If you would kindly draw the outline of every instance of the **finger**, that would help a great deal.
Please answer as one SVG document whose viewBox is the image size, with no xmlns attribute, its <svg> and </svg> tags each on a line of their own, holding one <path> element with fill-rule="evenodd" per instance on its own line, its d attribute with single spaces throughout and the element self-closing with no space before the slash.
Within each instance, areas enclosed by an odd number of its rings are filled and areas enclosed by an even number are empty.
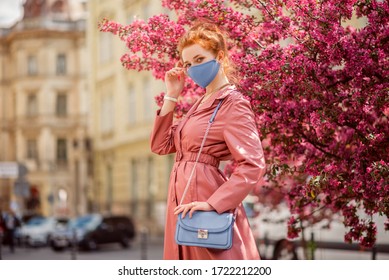
<svg viewBox="0 0 389 280">
<path fill-rule="evenodd" d="M 168 70 L 167 73 L 168 75 L 172 75 L 175 71 L 173 67 L 172 69 Z"/>
<path fill-rule="evenodd" d="M 170 72 L 172 73 L 169 74 L 169 76 L 175 78 L 179 78 L 180 74 L 180 73 L 177 72 L 179 71 L 174 70 Z"/>
<path fill-rule="evenodd" d="M 172 69 L 170 70 L 172 70 L 178 74 L 179 74 L 183 73 L 185 69 L 181 67 L 176 67 Z"/>
<path fill-rule="evenodd" d="M 185 217 L 185 211 L 184 209 L 181 213 L 181 218 L 184 219 Z"/>
<path fill-rule="evenodd" d="M 169 78 L 170 77 L 179 77 L 183 74 L 181 73 L 182 71 L 183 70 L 178 70 L 172 69 L 173 70 L 169 70 L 167 73 Z"/>
<path fill-rule="evenodd" d="M 172 76 L 176 76 L 178 78 L 184 74 L 184 71 L 181 69 L 176 69 L 172 72 Z"/>
<path fill-rule="evenodd" d="M 174 214 L 176 214 L 176 215 L 182 212 L 184 208 L 182 207 L 184 206 L 179 205 L 181 206 L 177 206 L 174 210 Z"/>
<path fill-rule="evenodd" d="M 183 218 L 186 216 L 193 206 L 193 204 L 191 203 L 186 205 L 185 204 L 185 208 L 183 212 Z"/>
<path fill-rule="evenodd" d="M 171 70 L 167 72 L 167 76 L 170 77 L 171 77 L 175 75 L 174 73 L 175 72 Z"/>
<path fill-rule="evenodd" d="M 181 67 L 179 68 L 183 67 L 183 63 L 182 60 L 179 60 L 178 62 L 177 60 L 176 67 Z"/>
<path fill-rule="evenodd" d="M 184 68 L 180 67 L 176 67 L 172 68 L 168 71 L 176 71 L 180 72 L 184 70 Z"/>
<path fill-rule="evenodd" d="M 191 209 L 189 212 L 189 218 L 192 218 L 193 214 L 197 209 L 197 206 L 196 206 L 192 208 Z"/>
<path fill-rule="evenodd" d="M 176 206 L 174 210 L 181 209 L 179 208 L 183 209 L 185 206 L 186 205 L 181 205 L 183 204 Z"/>
<path fill-rule="evenodd" d="M 196 202 L 192 202 L 191 204 L 191 208 L 189 213 L 189 217 L 192 218 L 194 212 L 197 210 L 201 209 L 201 208 L 200 204 Z"/>
<path fill-rule="evenodd" d="M 186 215 L 190 209 L 189 207 L 185 207 L 182 213 L 182 218 L 185 218 Z"/>
</svg>

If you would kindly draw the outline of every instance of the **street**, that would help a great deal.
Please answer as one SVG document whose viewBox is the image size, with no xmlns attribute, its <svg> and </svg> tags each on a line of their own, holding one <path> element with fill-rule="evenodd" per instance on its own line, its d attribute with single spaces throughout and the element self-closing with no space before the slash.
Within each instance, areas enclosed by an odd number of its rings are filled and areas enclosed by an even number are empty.
<svg viewBox="0 0 389 280">
<path fill-rule="evenodd" d="M 74 254 L 70 249 L 59 252 L 55 252 L 49 247 L 40 247 L 36 248 L 22 247 L 16 247 L 14 253 L 11 253 L 8 246 L 2 246 L 2 260 L 69 260 L 73 259 L 86 260 L 142 260 L 140 259 L 158 260 L 162 259 L 163 251 L 163 246 L 162 239 L 155 240 L 151 240 L 145 248 L 140 241 L 135 240 L 133 244 L 128 248 L 123 249 L 119 244 L 113 244 L 101 245 L 98 250 L 92 251 L 78 251 Z M 142 249 L 146 248 L 146 250 Z"/>
<path fill-rule="evenodd" d="M 71 259 L 85 260 L 161 260 L 163 256 L 163 242 L 162 238 L 151 238 L 145 246 L 140 239 L 136 239 L 129 248 L 123 248 L 118 244 L 112 244 L 100 245 L 98 250 L 92 251 L 82 251 L 78 250 L 74 253 L 70 248 L 61 252 L 55 252 L 49 247 L 39 247 L 35 248 L 27 247 L 16 247 L 14 253 L 11 253 L 8 246 L 3 246 L 1 249 L 1 259 L 6 260 L 73 260 Z M 315 254 L 315 258 L 320 260 L 370 260 L 372 256 L 371 251 L 364 251 L 330 250 L 318 249 Z M 389 253 L 377 253 L 377 260 L 389 260 Z M 303 259 L 303 254 L 300 247 L 297 252 L 300 259 Z"/>
</svg>

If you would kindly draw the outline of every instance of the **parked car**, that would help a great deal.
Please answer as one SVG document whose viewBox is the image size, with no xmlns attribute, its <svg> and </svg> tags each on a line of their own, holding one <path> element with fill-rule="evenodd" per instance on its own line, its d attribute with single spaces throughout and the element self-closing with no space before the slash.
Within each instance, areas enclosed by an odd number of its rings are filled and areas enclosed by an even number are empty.
<svg viewBox="0 0 389 280">
<path fill-rule="evenodd" d="M 44 216 L 40 214 L 36 213 L 31 213 L 33 214 L 26 214 L 21 217 L 21 223 L 24 224 L 28 223 L 31 219 L 36 218 L 44 218 Z"/>
<path fill-rule="evenodd" d="M 256 210 L 260 215 L 249 215 L 252 208 L 246 203 L 246 209 L 250 208 L 247 212 L 249 217 L 251 227 L 255 237 L 258 241 L 259 250 L 262 258 L 267 259 L 303 259 L 304 255 L 301 246 L 301 238 L 291 239 L 287 239 L 287 222 L 290 215 L 289 209 L 286 205 L 282 204 L 276 210 L 258 206 Z M 311 237 L 316 244 L 315 259 L 340 259 L 344 258 L 351 259 L 361 259 L 364 252 L 363 258 L 371 258 L 372 254 L 371 250 L 366 250 L 355 244 L 345 244 L 344 237 L 346 230 L 342 222 L 342 217 L 334 215 L 332 221 L 329 226 L 328 221 L 324 220 L 315 225 L 305 228 L 305 237 L 307 242 L 311 242 Z M 380 258 L 388 258 L 389 238 L 389 232 L 384 230 L 384 223 L 386 218 L 378 215 L 374 215 L 374 220 L 377 225 L 377 249 L 381 249 Z"/>
<path fill-rule="evenodd" d="M 42 246 L 50 244 L 50 239 L 53 232 L 58 228 L 66 226 L 68 219 L 64 218 L 48 217 L 47 218 L 43 217 L 33 217 L 26 223 L 22 225 L 18 234 L 22 244 L 30 246 Z"/>
<path fill-rule="evenodd" d="M 99 244 L 116 243 L 120 243 L 124 248 L 128 247 L 131 241 L 135 236 L 135 228 L 134 224 L 130 218 L 125 216 L 103 216 L 99 214 L 91 214 L 76 218 L 71 221 L 66 229 L 56 231 L 53 235 L 51 241 L 51 248 L 56 251 L 59 251 L 71 246 L 73 243 L 78 245 L 80 248 L 92 250 L 97 249 Z"/>
</svg>

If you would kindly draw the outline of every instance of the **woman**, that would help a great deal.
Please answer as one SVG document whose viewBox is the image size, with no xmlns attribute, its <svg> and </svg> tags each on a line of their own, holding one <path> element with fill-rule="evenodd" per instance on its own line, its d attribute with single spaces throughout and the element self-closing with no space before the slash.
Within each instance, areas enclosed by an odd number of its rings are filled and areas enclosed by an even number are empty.
<svg viewBox="0 0 389 280">
<path fill-rule="evenodd" d="M 243 207 L 241 202 L 259 182 L 265 171 L 265 161 L 252 110 L 249 103 L 231 82 L 233 70 L 229 61 L 225 35 L 214 25 L 209 23 L 197 23 L 181 39 L 178 46 L 181 59 L 177 66 L 167 72 L 165 76 L 165 82 L 167 90 L 162 107 L 157 113 L 151 138 L 151 148 L 153 152 L 162 155 L 176 152 L 176 157 L 169 183 L 164 248 L 164 259 L 259 259 L 257 248 Z M 233 246 L 229 251 L 177 245 L 174 238 L 177 216 L 180 213 L 191 216 L 194 211 L 207 211 L 216 210 L 219 214 L 230 210 L 238 209 L 234 225 Z M 193 106 L 180 122 L 173 124 L 173 113 L 177 100 L 185 85 L 185 75 L 189 75 L 199 86 L 205 88 L 206 92 Z M 194 165 L 209 119 L 220 100 L 223 100 L 207 138 L 188 191 L 182 205 L 179 205 L 190 173 Z M 236 160 L 238 165 L 228 181 L 218 167 L 220 160 Z"/>
</svg>

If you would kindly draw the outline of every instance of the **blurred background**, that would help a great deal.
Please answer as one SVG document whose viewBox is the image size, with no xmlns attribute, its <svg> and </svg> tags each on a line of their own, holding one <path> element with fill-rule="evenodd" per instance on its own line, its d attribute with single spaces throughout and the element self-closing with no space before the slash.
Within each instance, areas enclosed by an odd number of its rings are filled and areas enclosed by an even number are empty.
<svg viewBox="0 0 389 280">
<path fill-rule="evenodd" d="M 2 221 L 0 259 L 162 259 L 164 219 L 168 181 L 175 155 L 161 156 L 152 154 L 149 147 L 149 137 L 157 107 L 153 97 L 164 90 L 164 85 L 147 73 L 126 70 L 120 63 L 120 56 L 125 53 L 125 44 L 111 34 L 98 32 L 97 23 L 105 17 L 124 24 L 138 18 L 147 20 L 152 15 L 164 13 L 174 16 L 170 10 L 162 8 L 159 0 L 0 0 L 0 217 Z M 286 234 L 285 219 L 272 215 L 276 225 L 260 227 L 271 219 L 265 216 L 256 218 L 259 211 L 247 197 L 247 207 L 263 258 L 273 258 L 276 252 L 279 258 L 302 258 L 292 242 L 284 241 Z M 381 254 L 350 247 L 350 249 L 317 254 L 315 258 L 351 258 L 356 259 L 389 258 L 388 254 Z M 342 229 L 321 235 L 342 243 Z M 269 242 L 274 233 L 279 243 Z M 283 245 L 282 250 L 276 249 L 276 244 Z"/>
<path fill-rule="evenodd" d="M 146 228 L 149 236 L 159 236 L 163 235 L 165 200 L 170 170 L 174 156 L 161 157 L 152 154 L 149 147 L 149 137 L 156 108 L 153 96 L 163 91 L 163 84 L 153 79 L 151 74 L 125 70 L 120 63 L 120 57 L 125 51 L 123 43 L 112 35 L 98 31 L 97 24 L 104 16 L 122 23 L 130 23 L 135 17 L 146 19 L 151 15 L 163 12 L 160 1 L 141 1 L 29 0 L 25 1 L 1 0 L 0 6 L 0 208 L 4 217 L 12 211 L 24 225 L 29 222 L 39 224 L 46 218 L 54 218 L 57 222 L 51 221 L 51 228 L 60 220 L 63 225 L 69 219 L 93 213 L 106 217 L 118 215 L 128 217 L 138 232 Z M 31 241 L 30 245 L 49 244 L 52 228 L 42 235 L 47 239 Z M 33 238 L 22 224 L 22 231 L 17 233 L 21 239 Z"/>
</svg>

